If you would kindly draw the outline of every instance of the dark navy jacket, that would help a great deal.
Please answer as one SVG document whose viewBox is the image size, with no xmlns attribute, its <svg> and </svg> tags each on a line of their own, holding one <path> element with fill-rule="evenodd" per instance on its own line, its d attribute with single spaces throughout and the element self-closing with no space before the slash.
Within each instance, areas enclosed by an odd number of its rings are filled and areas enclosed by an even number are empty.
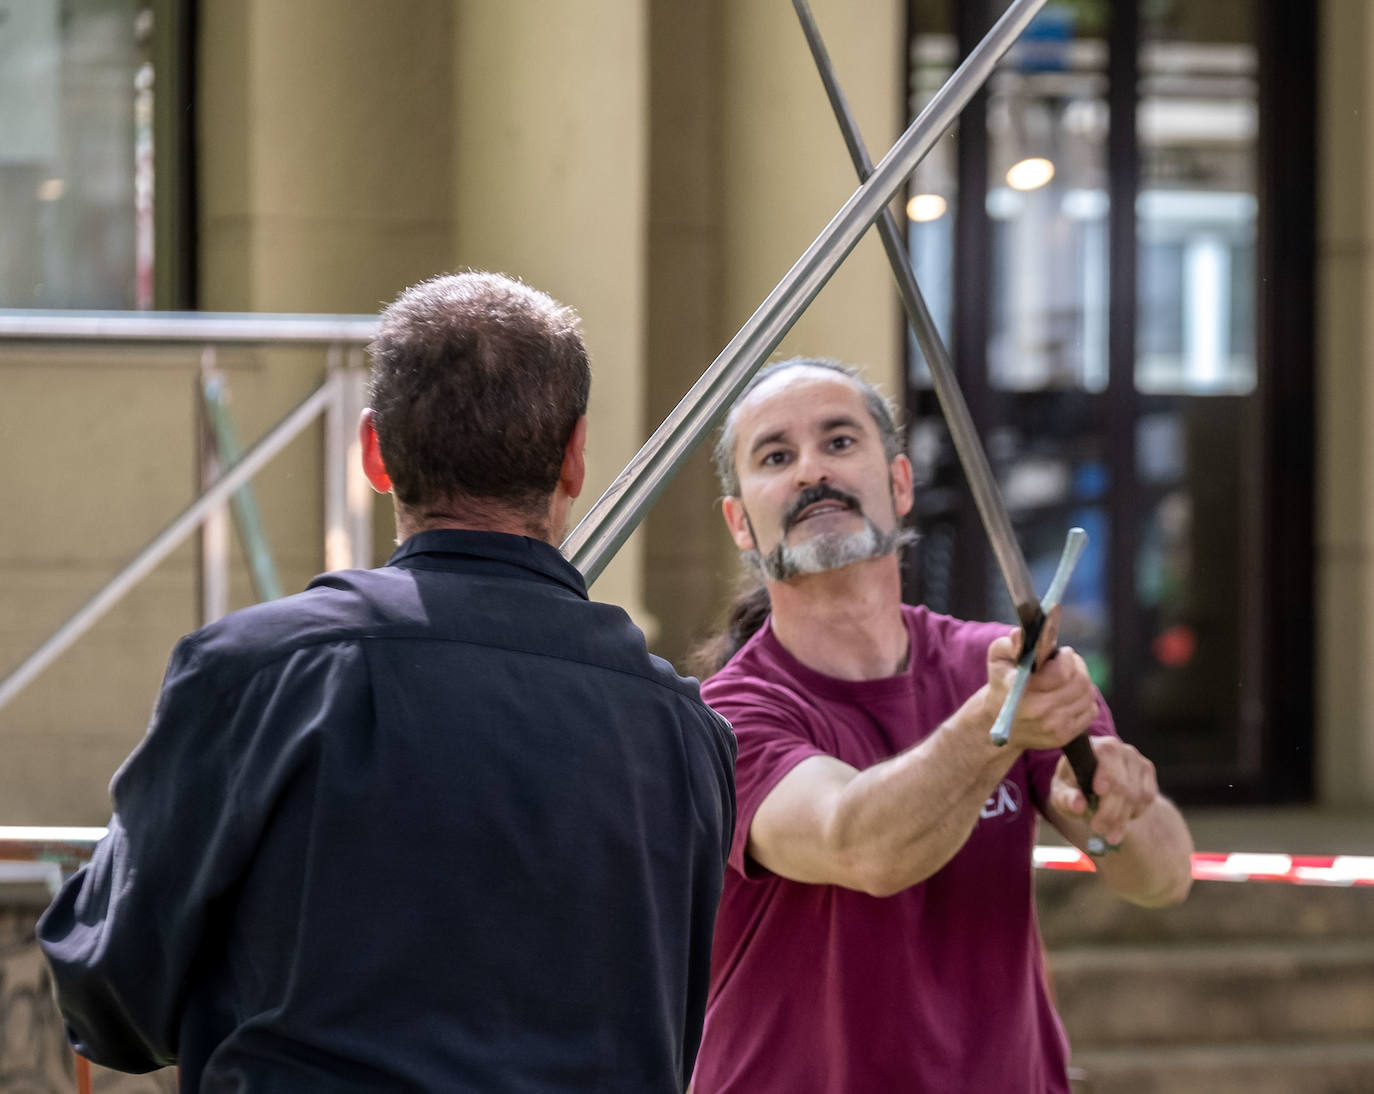
<svg viewBox="0 0 1374 1094">
<path fill-rule="evenodd" d="M 647 653 L 642 636 L 620 609 L 588 601 L 581 576 L 548 543 L 495 533 L 429 531 L 410 538 L 383 569 L 321 575 L 302 594 L 238 612 L 182 640 L 174 652 L 147 736 L 114 776 L 111 831 L 38 925 L 74 1045 L 96 1062 L 135 1072 L 178 1061 L 183 1090 L 264 1092 L 349 1091 L 676 1091 L 687 1085 L 701 1032 L 714 918 L 734 820 L 733 737 L 727 724 L 701 703 L 696 686 Z"/>
</svg>

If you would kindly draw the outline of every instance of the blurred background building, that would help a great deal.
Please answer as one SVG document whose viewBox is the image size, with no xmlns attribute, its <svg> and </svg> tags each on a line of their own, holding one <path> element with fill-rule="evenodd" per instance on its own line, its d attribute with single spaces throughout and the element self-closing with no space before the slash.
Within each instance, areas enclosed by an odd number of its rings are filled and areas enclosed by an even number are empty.
<svg viewBox="0 0 1374 1094">
<path fill-rule="evenodd" d="M 1064 637 L 1087 655 L 1126 735 L 1157 759 L 1164 788 L 1187 803 L 1374 806 L 1374 378 L 1374 172 L 1374 8 L 1364 0 L 1054 0 L 914 176 L 900 203 L 919 280 L 942 329 L 1041 586 L 1072 523 L 1093 539 L 1070 590 Z M 512 272 L 580 310 L 594 363 L 589 501 L 602 491 L 855 189 L 855 179 L 790 4 L 619 0 L 0 0 L 0 308 L 371 314 L 411 282 L 467 266 Z M 307 395 L 329 364 L 319 347 L 75 344 L 0 342 L 0 457 L 6 470 L 0 536 L 0 674 L 19 664 L 201 492 L 208 445 L 224 458 L 227 420 L 244 448 Z M 190 539 L 0 711 L 0 824 L 101 824 L 108 814 L 107 781 L 143 730 L 171 644 L 206 617 L 261 596 L 264 557 L 287 593 L 325 566 L 326 431 L 313 426 L 254 479 L 252 504 Z M 907 561 L 908 592 L 937 609 L 974 617 L 1011 617 L 880 248 L 866 237 L 779 350 L 858 361 L 906 407 L 922 537 Z M 1006 6 L 1004 0 L 815 0 L 816 17 L 876 159 Z M 625 605 L 676 663 L 717 623 L 737 571 L 704 452 L 675 481 L 593 592 Z M 372 560 L 390 553 L 390 506 L 374 505 Z M 214 543 L 229 551 L 228 586 L 211 591 Z"/>
</svg>

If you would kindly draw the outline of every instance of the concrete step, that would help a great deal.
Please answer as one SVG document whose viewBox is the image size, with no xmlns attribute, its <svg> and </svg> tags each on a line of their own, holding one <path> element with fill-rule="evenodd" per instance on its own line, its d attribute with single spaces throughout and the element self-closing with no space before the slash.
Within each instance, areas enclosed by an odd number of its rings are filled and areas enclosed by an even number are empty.
<svg viewBox="0 0 1374 1094">
<path fill-rule="evenodd" d="M 1077 1074 L 1073 1094 L 1370 1094 L 1374 1089 L 1374 1039 L 1362 1041 L 1291 1045 L 1251 1041 L 1224 1046 L 1132 1049 L 1074 1052 L 1073 1064 Z"/>
<path fill-rule="evenodd" d="M 1286 1042 L 1374 1039 L 1374 941 L 1329 942 L 1291 941 L 1078 947 L 1050 951 L 1050 965 L 1057 1004 L 1073 1045 L 1080 1050 L 1151 1045 L 1170 1046 L 1262 1041 Z"/>
<path fill-rule="evenodd" d="M 1374 887 L 1297 886 L 1279 883 L 1196 881 L 1186 902 L 1170 909 L 1142 909 L 1118 898 L 1090 873 L 1042 870 L 1036 875 L 1038 914 L 1043 935 L 1049 948 L 1095 942 L 1136 942 L 1195 941 L 1203 939 L 1341 939 L 1374 938 Z"/>
</svg>

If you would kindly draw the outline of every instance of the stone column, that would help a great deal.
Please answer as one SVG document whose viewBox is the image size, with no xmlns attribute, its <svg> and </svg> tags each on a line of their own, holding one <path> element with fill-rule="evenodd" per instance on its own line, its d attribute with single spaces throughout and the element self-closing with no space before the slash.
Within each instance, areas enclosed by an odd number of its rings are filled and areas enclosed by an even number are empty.
<svg viewBox="0 0 1374 1094">
<path fill-rule="evenodd" d="M 1371 156 L 1371 120 L 1374 116 L 1374 12 L 1364 0 L 1326 0 L 1319 11 L 1319 155 L 1317 424 L 1318 462 L 1317 564 L 1318 798 L 1326 805 L 1374 804 L 1374 647 L 1374 431 L 1374 378 L 1374 160 Z"/>
<path fill-rule="evenodd" d="M 579 310 L 593 366 L 586 491 L 573 515 L 575 521 L 610 483 L 648 436 L 644 415 L 647 165 L 647 15 L 644 0 L 592 0 L 568 5 L 530 0 L 457 0 L 455 7 L 455 266 L 498 270 L 519 277 Z M 650 634 L 655 626 L 642 605 L 642 537 L 637 535 L 621 551 L 596 585 L 594 596 L 622 604 Z"/>
<path fill-rule="evenodd" d="M 446 269 L 452 263 L 452 0 L 424 0 L 398 5 L 379 0 L 292 0 L 204 0 L 200 8 L 199 140 L 200 301 L 203 310 L 326 313 L 374 313 L 408 285 Z M 288 449 L 256 480 L 264 517 L 287 591 L 295 591 L 324 565 L 319 504 L 322 440 L 314 429 L 303 442 Z M 308 393 L 323 373 L 323 351 L 221 354 L 230 367 L 229 385 L 240 434 L 253 438 Z M 374 539 L 376 560 L 386 559 L 395 542 L 390 504 L 378 499 Z M 242 573 L 237 575 L 233 607 L 250 598 Z"/>
<path fill-rule="evenodd" d="M 724 314 L 733 335 L 855 190 L 858 181 L 791 5 L 742 3 L 724 5 L 722 155 L 724 241 Z M 901 395 L 902 318 L 890 269 L 875 234 L 867 235 L 783 343 L 778 353 L 834 356 L 861 365 L 893 396 Z M 814 3 L 815 18 L 875 163 L 890 147 L 904 125 L 904 6 L 891 0 L 863 6 L 862 12 L 839 0 Z"/>
</svg>

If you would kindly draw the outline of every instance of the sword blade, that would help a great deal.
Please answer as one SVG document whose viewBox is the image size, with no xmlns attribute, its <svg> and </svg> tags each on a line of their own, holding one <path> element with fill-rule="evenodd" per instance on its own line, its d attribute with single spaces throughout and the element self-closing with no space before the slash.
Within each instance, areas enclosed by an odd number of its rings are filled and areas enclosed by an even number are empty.
<svg viewBox="0 0 1374 1094">
<path fill-rule="evenodd" d="M 901 235 L 891 211 L 884 206 L 877 227 L 899 287 L 910 324 L 929 367 L 935 391 L 988 538 L 1023 628 L 1022 656 L 1014 683 L 989 735 L 997 745 L 1007 742 L 1013 716 L 1035 664 L 1036 649 L 1047 614 L 1059 603 L 1087 538 L 1082 529 L 1070 529 L 1056 574 L 1043 601 L 1036 595 L 1025 557 L 1015 536 L 1004 500 L 993 475 L 954 372 L 953 365 L 918 286 Z M 807 0 L 792 1 L 860 180 L 865 180 L 874 168 L 812 14 Z M 1097 764 L 1086 730 L 1063 747 L 1091 811 L 1097 805 L 1093 785 Z M 1089 839 L 1088 852 L 1095 856 L 1106 853 L 1105 843 L 1094 835 Z"/>
<path fill-rule="evenodd" d="M 1044 616 L 1025 558 L 1016 538 L 1005 502 L 994 476 L 955 375 L 953 364 L 915 279 L 902 235 L 891 210 L 884 206 L 876 225 L 895 277 L 913 334 L 928 365 L 934 390 L 975 504 L 1028 644 L 1034 645 Z M 844 93 L 840 86 L 807 0 L 792 0 L 860 181 L 868 179 L 874 167 Z"/>
<path fill-rule="evenodd" d="M 562 550 L 591 585 L 679 469 L 723 415 L 922 158 L 949 127 L 1046 0 L 1014 0 L 1000 18 L 800 258 L 562 544 Z"/>
</svg>

